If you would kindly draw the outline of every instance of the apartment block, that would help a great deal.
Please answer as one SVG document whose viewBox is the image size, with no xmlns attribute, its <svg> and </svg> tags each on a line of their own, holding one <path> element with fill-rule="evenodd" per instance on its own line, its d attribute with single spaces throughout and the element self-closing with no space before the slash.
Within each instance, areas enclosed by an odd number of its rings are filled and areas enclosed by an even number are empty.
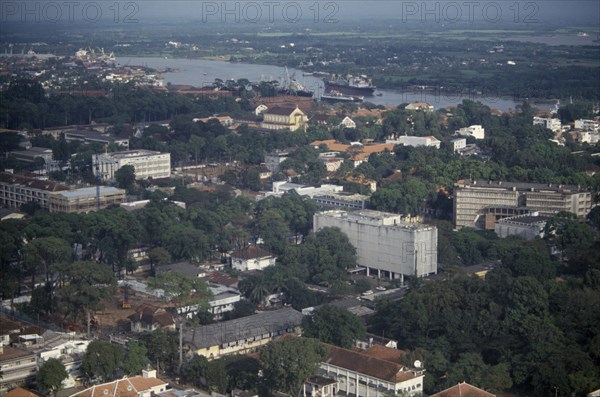
<svg viewBox="0 0 600 397">
<path fill-rule="evenodd" d="M 70 187 L 54 182 L 48 181 L 6 173 L 0 173 L 0 206 L 8 208 L 18 208 L 23 204 L 30 202 L 37 203 L 42 208 L 48 208 L 50 195 L 54 192 L 68 191 Z"/>
<path fill-rule="evenodd" d="M 483 229 L 494 229 L 494 225 L 497 220 L 512 216 L 529 214 L 536 211 L 541 215 L 550 215 L 563 211 L 574 213 L 580 218 L 584 218 L 590 211 L 592 206 L 591 192 L 577 186 L 567 185 L 523 183 L 519 182 L 487 181 L 480 180 L 468 181 L 461 180 L 456 183 L 454 189 L 454 220 L 456 228 L 471 227 Z"/>
<path fill-rule="evenodd" d="M 127 151 L 110 153 L 99 155 L 93 158 L 93 169 L 95 176 L 98 172 L 97 168 L 98 166 L 101 179 L 107 181 L 114 180 L 115 172 L 125 165 L 132 165 L 135 170 L 136 179 L 140 180 L 151 178 L 167 178 L 171 176 L 171 166 L 170 153 L 163 153 L 155 151 L 145 150 L 140 149 Z"/>
<path fill-rule="evenodd" d="M 420 277 L 437 273 L 437 227 L 407 221 L 402 215 L 369 210 L 362 210 L 350 212 L 339 210 L 332 210 L 318 213 L 314 215 L 314 230 L 317 231 L 325 227 L 337 227 L 347 236 L 351 244 L 356 248 L 359 266 L 366 268 L 367 275 L 403 280 L 405 276 L 415 276 Z"/>
</svg>

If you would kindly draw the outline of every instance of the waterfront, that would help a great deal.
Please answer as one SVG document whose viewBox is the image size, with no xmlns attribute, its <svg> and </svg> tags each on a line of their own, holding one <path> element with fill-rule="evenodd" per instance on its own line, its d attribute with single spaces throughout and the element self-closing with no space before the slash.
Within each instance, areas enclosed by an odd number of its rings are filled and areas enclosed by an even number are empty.
<svg viewBox="0 0 600 397">
<path fill-rule="evenodd" d="M 200 87 L 212 84 L 217 78 L 223 80 L 245 78 L 254 82 L 265 80 L 277 80 L 281 82 L 285 79 L 285 71 L 282 66 L 251 64 L 199 59 L 194 59 L 147 57 L 118 57 L 117 62 L 122 65 L 150 67 L 159 70 L 170 68 L 173 72 L 161 73 L 166 83 L 195 86 Z M 413 89 L 406 90 L 384 89 L 377 89 L 374 96 L 365 98 L 366 101 L 379 105 L 388 106 L 396 106 L 403 103 L 420 102 L 428 102 L 437 109 L 458 105 L 465 99 L 478 101 L 494 109 L 505 111 L 514 110 L 516 106 L 521 104 L 523 100 L 515 100 L 511 98 L 502 98 L 494 94 L 493 90 L 477 95 L 470 93 L 459 93 L 442 89 L 430 91 L 425 91 Z M 303 76 L 301 70 L 289 68 L 290 76 L 294 77 L 308 89 L 314 91 L 317 98 L 324 92 L 324 85 L 322 79 L 314 76 Z M 546 109 L 551 109 L 554 104 L 537 105 Z"/>
</svg>

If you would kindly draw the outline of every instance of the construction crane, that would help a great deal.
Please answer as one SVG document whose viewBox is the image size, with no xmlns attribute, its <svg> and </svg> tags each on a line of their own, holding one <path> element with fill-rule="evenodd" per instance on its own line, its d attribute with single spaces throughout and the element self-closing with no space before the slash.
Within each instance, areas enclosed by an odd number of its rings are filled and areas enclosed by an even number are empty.
<svg viewBox="0 0 600 397">
<path fill-rule="evenodd" d="M 99 157 L 97 153 L 96 155 L 96 162 L 95 166 L 96 174 L 96 210 L 99 211 L 100 209 L 100 185 L 101 181 L 100 170 Z"/>
</svg>

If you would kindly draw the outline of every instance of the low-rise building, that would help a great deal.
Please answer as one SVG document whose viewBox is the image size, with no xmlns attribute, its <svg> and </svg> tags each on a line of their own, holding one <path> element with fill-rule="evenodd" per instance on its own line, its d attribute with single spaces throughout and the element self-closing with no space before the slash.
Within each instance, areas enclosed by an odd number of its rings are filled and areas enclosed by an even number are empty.
<svg viewBox="0 0 600 397">
<path fill-rule="evenodd" d="M 432 112 L 434 111 L 434 106 L 426 102 L 415 102 L 409 104 L 405 106 L 404 110 L 413 110 L 418 111 L 416 110 Z"/>
<path fill-rule="evenodd" d="M 170 153 L 163 153 L 155 151 L 145 150 L 135 150 L 102 154 L 93 157 L 93 173 L 97 176 L 98 172 L 103 181 L 114 180 L 116 171 L 126 165 L 134 166 L 136 179 L 139 180 L 151 178 L 156 179 L 163 178 L 167 178 L 171 176 L 171 164 Z"/>
<path fill-rule="evenodd" d="M 283 107 L 274 107 L 266 110 L 263 114 L 263 120 L 260 124 L 260 128 L 271 130 L 286 130 L 295 131 L 299 130 L 305 132 L 307 127 L 308 119 L 305 113 L 296 106 L 295 108 Z"/>
<path fill-rule="evenodd" d="M 23 384 L 35 378 L 37 371 L 37 362 L 35 353 L 23 349 L 7 346 L 0 342 L 0 393 L 3 393 L 12 388 Z"/>
<path fill-rule="evenodd" d="M 346 116 L 340 123 L 339 126 L 345 128 L 354 129 L 356 128 L 356 124 L 350 117 Z"/>
<path fill-rule="evenodd" d="M 472 125 L 468 127 L 460 128 L 461 129 L 454 131 L 459 135 L 464 136 L 468 136 L 472 137 L 476 139 L 484 139 L 485 137 L 485 129 L 480 125 Z"/>
<path fill-rule="evenodd" d="M 291 333 L 295 334 L 299 333 L 303 314 L 291 308 L 287 307 L 281 309 L 259 313 L 233 320 L 197 327 L 184 329 L 183 336 L 184 343 L 190 348 L 190 353 L 201 355 L 211 360 L 232 354 L 246 354 L 254 351 L 280 336 Z"/>
<path fill-rule="evenodd" d="M 359 194 L 355 194 L 340 192 L 330 192 L 332 193 L 317 194 L 312 197 L 312 200 L 324 209 L 334 209 L 357 210 L 364 209 L 368 206 L 369 200 L 369 196 Z"/>
<path fill-rule="evenodd" d="M 496 222 L 494 231 L 501 239 L 510 236 L 518 236 L 528 240 L 533 240 L 537 238 L 543 238 L 545 233 L 543 233 L 549 217 L 545 216 L 541 216 L 536 211 L 530 215 L 520 215 L 501 219 Z"/>
<path fill-rule="evenodd" d="M 241 249 L 237 250 L 232 253 L 230 257 L 231 264 L 233 269 L 240 271 L 262 270 L 267 267 L 275 265 L 276 261 L 276 257 L 268 251 L 256 245 L 251 245 Z"/>
<path fill-rule="evenodd" d="M 345 395 L 353 395 L 357 397 L 381 396 L 388 395 L 421 396 L 423 392 L 424 369 L 418 368 L 408 368 L 399 363 L 393 362 L 360 352 L 341 348 L 328 344 L 329 354 L 326 360 L 320 364 L 319 375 L 337 381 L 338 385 L 337 393 L 341 392 Z"/>
<path fill-rule="evenodd" d="M 113 144 L 126 148 L 129 148 L 129 138 L 120 138 L 106 134 L 103 134 L 93 130 L 71 130 L 64 132 L 64 137 L 67 142 L 76 141 L 87 143 L 99 143 L 106 146 Z"/>
<path fill-rule="evenodd" d="M 110 382 L 96 385 L 70 395 L 69 397 L 151 397 L 159 393 L 166 392 L 169 383 L 156 377 L 156 370 L 143 370 L 143 376 L 128 377 Z"/>
<path fill-rule="evenodd" d="M 78 213 L 95 211 L 98 209 L 103 209 L 113 205 L 119 205 L 126 201 L 126 190 L 105 186 L 98 186 L 64 191 L 54 192 L 49 195 L 48 204 L 48 208 L 50 212 L 55 212 Z"/>
<path fill-rule="evenodd" d="M 399 136 L 395 139 L 387 139 L 385 143 L 389 144 L 416 147 L 422 146 L 440 148 L 441 143 L 438 139 L 433 136 L 424 136 L 426 137 L 418 136 Z"/>
<path fill-rule="evenodd" d="M 45 148 L 41 147 L 32 147 L 27 150 L 13 151 L 9 152 L 9 155 L 24 163 L 33 163 L 39 158 L 43 159 L 46 164 L 47 164 L 53 160 L 53 153 L 52 149 Z"/>
<path fill-rule="evenodd" d="M 91 340 L 75 339 L 62 337 L 50 342 L 39 349 L 38 353 L 40 364 L 52 358 L 59 359 L 63 364 L 68 374 L 67 378 L 63 380 L 62 387 L 65 388 L 76 387 L 78 380 L 81 376 L 80 367 L 84 353 L 85 353 Z"/>
<path fill-rule="evenodd" d="M 2 172 L 0 175 L 0 205 L 9 208 L 18 208 L 22 205 L 31 202 L 38 204 L 41 208 L 48 209 L 50 204 L 50 198 L 53 192 L 64 192 L 69 190 L 68 186 L 59 183 L 16 175 Z"/>
<path fill-rule="evenodd" d="M 441 391 L 430 396 L 431 397 L 458 397 L 462 396 L 475 397 L 496 397 L 496 395 L 476 387 L 464 382 L 463 382 L 456 385 Z"/>
<path fill-rule="evenodd" d="M 235 304 L 241 300 L 241 295 L 239 291 L 233 288 L 223 287 L 224 286 L 211 285 L 209 288 L 212 294 L 212 298 L 208 301 L 209 308 L 214 320 L 222 320 L 225 314 L 234 310 Z"/>
<path fill-rule="evenodd" d="M 161 328 L 175 330 L 175 322 L 172 314 L 169 313 L 163 308 L 147 304 L 142 304 L 136 308 L 134 313 L 127 318 L 130 320 L 130 328 L 132 332 L 140 333 L 143 332 L 151 332 L 157 329 Z"/>
<path fill-rule="evenodd" d="M 339 153 L 337 152 L 327 152 L 325 153 L 320 153 L 318 159 L 324 163 L 326 168 L 328 172 L 336 172 L 346 160 L 342 157 L 338 157 Z"/>
<path fill-rule="evenodd" d="M 574 121 L 574 128 L 577 129 L 588 131 L 598 132 L 600 123 L 598 121 L 594 120 L 579 119 Z"/>
</svg>

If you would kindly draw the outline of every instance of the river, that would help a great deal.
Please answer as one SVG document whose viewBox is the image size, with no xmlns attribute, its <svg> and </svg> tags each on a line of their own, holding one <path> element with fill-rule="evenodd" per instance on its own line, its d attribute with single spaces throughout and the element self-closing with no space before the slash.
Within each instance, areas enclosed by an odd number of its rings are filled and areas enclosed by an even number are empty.
<svg viewBox="0 0 600 397">
<path fill-rule="evenodd" d="M 264 80 L 276 80 L 283 81 L 285 77 L 285 69 L 280 66 L 239 63 L 233 63 L 213 60 L 149 57 L 118 57 L 117 61 L 120 65 L 137 66 L 144 66 L 160 70 L 171 68 L 177 71 L 162 73 L 165 83 L 188 85 L 199 87 L 212 84 L 217 78 L 223 80 L 232 79 L 236 80 L 244 78 L 254 82 Z M 405 103 L 418 102 L 428 102 L 437 109 L 460 104 L 465 99 L 477 100 L 493 109 L 504 111 L 512 110 L 523 102 L 507 98 L 503 98 L 493 95 L 476 95 L 449 93 L 442 91 L 413 91 L 386 89 L 377 89 L 374 96 L 365 99 L 370 102 L 378 105 L 395 106 Z M 315 92 L 317 99 L 324 92 L 324 82 L 319 78 L 311 76 L 303 76 L 302 71 L 289 67 L 289 74 L 309 89 Z M 535 106 L 545 109 L 551 109 L 554 105 L 546 103 Z"/>
</svg>

